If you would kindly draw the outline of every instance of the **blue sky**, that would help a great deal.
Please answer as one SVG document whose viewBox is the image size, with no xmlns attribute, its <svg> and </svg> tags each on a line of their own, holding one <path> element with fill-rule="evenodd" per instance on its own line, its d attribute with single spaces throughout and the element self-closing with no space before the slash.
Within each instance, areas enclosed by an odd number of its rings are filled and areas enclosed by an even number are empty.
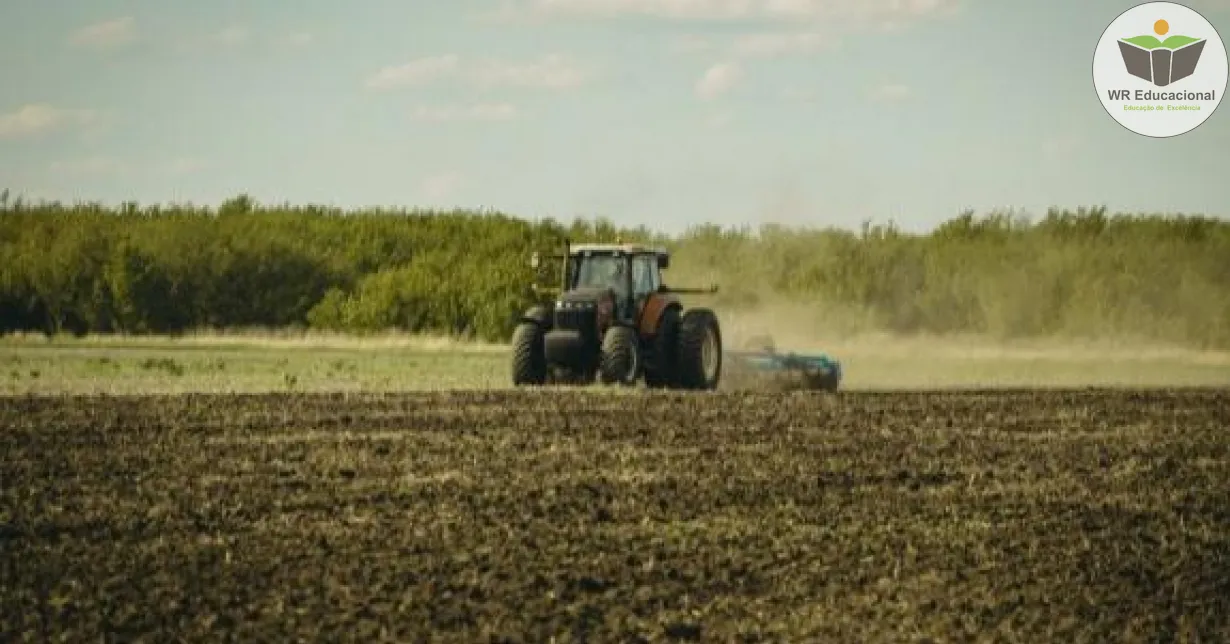
<svg viewBox="0 0 1230 644">
<path fill-rule="evenodd" d="M 1105 204 L 1114 210 L 1230 215 L 1230 182 L 1225 179 L 1230 107 L 1223 107 L 1193 132 L 1170 139 L 1151 139 L 1128 132 L 1105 113 L 1091 83 L 1092 52 L 1105 27 L 1132 1 L 878 0 L 279 0 L 59 0 L 11 0 L 0 5 L 0 88 L 0 186 L 39 199 L 215 203 L 243 191 L 264 202 L 489 207 L 528 217 L 602 216 L 672 232 L 692 223 L 755 224 L 766 222 L 854 227 L 865 218 L 922 231 L 968 207 L 978 210 Z M 1188 2 L 1230 37 L 1230 0 Z"/>
</svg>

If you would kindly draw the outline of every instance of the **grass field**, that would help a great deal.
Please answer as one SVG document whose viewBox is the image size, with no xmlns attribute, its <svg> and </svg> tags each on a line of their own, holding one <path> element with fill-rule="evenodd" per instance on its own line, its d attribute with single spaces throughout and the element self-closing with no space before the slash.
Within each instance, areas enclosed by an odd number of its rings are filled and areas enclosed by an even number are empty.
<svg viewBox="0 0 1230 644">
<path fill-rule="evenodd" d="M 39 335 L 0 338 L 0 393 L 132 393 L 387 391 L 508 388 L 508 360 L 505 347 L 391 335 L 364 339 L 325 335 L 204 335 L 181 338 L 60 338 L 48 340 Z M 912 339 L 866 337 L 819 342 L 801 342 L 781 347 L 827 351 L 843 362 L 845 388 L 853 390 L 963 387 L 1112 386 L 1153 387 L 1176 386 L 1230 386 L 1230 352 L 1203 352 L 1174 348 L 1034 342 L 1008 345 L 977 339 Z"/>
</svg>

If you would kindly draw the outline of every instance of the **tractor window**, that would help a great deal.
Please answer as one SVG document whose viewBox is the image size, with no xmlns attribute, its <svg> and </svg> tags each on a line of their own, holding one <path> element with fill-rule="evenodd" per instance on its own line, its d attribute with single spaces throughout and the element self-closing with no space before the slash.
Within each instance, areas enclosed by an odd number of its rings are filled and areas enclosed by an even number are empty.
<svg viewBox="0 0 1230 644">
<path fill-rule="evenodd" d="M 655 292 L 659 287 L 657 267 L 657 261 L 655 255 L 637 255 L 633 262 L 633 278 L 635 295 L 642 296 Z"/>
<path fill-rule="evenodd" d="M 614 288 L 618 291 L 624 291 L 624 269 L 625 259 L 619 256 L 605 255 L 597 255 L 580 258 L 576 273 L 575 287 L 580 288 L 591 287 Z"/>
</svg>

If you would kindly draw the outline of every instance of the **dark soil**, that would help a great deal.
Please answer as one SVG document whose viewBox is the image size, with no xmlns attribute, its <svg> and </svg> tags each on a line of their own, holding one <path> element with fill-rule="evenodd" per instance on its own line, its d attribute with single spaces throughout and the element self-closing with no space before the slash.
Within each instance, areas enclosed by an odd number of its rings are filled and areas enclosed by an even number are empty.
<svg viewBox="0 0 1230 644">
<path fill-rule="evenodd" d="M 937 393 L 610 395 L 576 392 L 33 398 L 0 398 L 0 641 L 232 639 L 240 641 L 669 641 L 1230 641 L 1230 391 L 1087 391 Z"/>
</svg>

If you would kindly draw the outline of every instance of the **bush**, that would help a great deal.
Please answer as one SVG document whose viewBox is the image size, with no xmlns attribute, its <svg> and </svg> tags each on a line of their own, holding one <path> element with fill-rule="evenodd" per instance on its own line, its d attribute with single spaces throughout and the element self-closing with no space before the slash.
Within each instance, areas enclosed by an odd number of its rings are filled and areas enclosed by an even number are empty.
<svg viewBox="0 0 1230 644">
<path fill-rule="evenodd" d="M 766 226 L 756 229 L 699 225 L 672 239 L 640 229 L 620 229 L 609 221 L 531 222 L 499 213 L 364 210 L 347 212 L 315 206 L 263 206 L 242 195 L 214 209 L 197 207 L 39 203 L 0 199 L 0 331 L 174 333 L 200 327 L 303 326 L 358 332 L 398 329 L 500 340 L 508 337 L 517 314 L 532 303 L 530 252 L 557 248 L 567 236 L 575 241 L 622 239 L 663 243 L 675 252 L 668 284 L 723 287 L 713 305 L 726 309 L 746 309 L 779 299 L 814 308 L 820 321 L 843 312 L 880 330 L 902 333 L 983 333 L 1003 337 L 1119 335 L 1207 347 L 1230 347 L 1230 223 L 1208 218 L 1108 214 L 1100 208 L 1050 212 L 1037 222 L 996 212 L 981 218 L 966 212 L 925 235 L 907 235 L 892 227 L 867 225 L 859 232 Z"/>
</svg>

